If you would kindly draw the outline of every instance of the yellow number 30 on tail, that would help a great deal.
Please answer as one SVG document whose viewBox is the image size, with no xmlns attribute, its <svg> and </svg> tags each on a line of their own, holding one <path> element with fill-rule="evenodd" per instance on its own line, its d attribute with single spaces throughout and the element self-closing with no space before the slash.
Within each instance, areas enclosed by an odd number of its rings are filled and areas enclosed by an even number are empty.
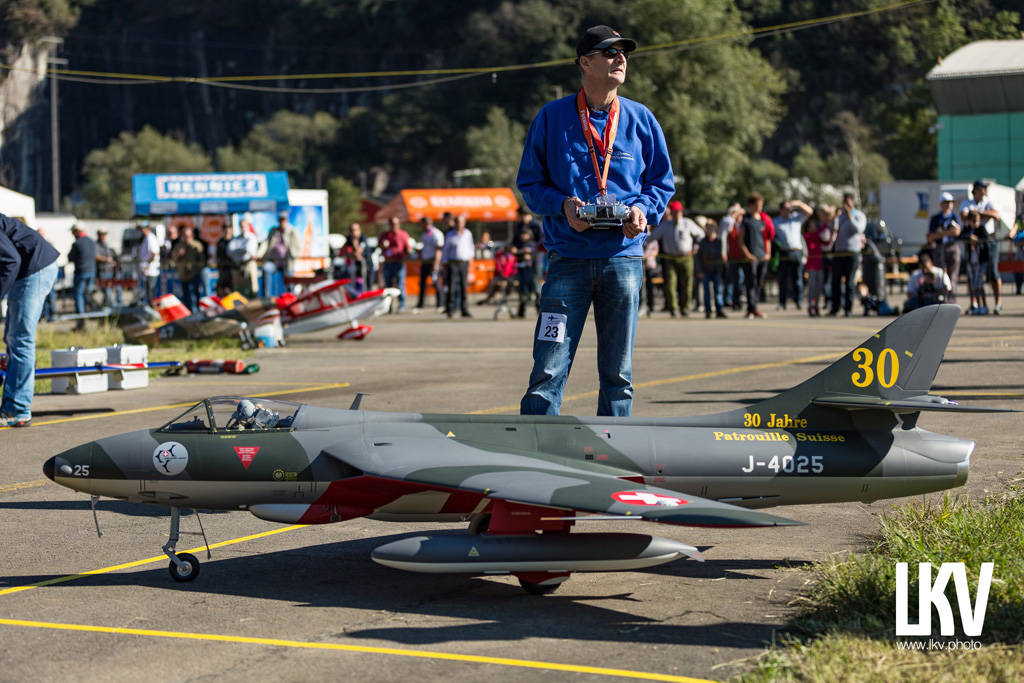
<svg viewBox="0 0 1024 683">
<path fill-rule="evenodd" d="M 872 351 L 865 347 L 859 347 L 852 352 L 852 358 L 857 363 L 858 371 L 851 373 L 851 381 L 855 387 L 863 388 L 869 386 L 877 377 L 879 386 L 889 388 L 895 384 L 899 374 L 899 363 L 897 353 L 892 348 L 884 348 L 879 354 L 876 362 Z"/>
</svg>

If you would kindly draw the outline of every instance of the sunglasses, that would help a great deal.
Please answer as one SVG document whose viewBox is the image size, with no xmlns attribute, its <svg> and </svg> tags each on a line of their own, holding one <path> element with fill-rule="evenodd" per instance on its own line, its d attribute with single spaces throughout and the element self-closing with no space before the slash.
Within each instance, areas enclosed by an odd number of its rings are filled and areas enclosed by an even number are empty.
<svg viewBox="0 0 1024 683">
<path fill-rule="evenodd" d="M 629 51 L 620 48 L 610 47 L 605 49 L 588 53 L 586 56 L 590 56 L 600 54 L 609 59 L 614 59 L 620 54 L 625 58 L 629 58 Z"/>
</svg>

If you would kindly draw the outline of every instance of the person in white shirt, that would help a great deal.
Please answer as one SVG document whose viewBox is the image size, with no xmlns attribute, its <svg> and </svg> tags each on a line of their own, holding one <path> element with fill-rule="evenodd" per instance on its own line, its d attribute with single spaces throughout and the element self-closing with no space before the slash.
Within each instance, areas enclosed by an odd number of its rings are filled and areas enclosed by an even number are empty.
<svg viewBox="0 0 1024 683">
<path fill-rule="evenodd" d="M 805 257 L 802 235 L 802 223 L 814 213 L 813 208 L 796 198 L 779 203 L 779 213 L 774 219 L 776 248 L 779 254 L 779 263 L 777 277 L 779 288 L 779 305 L 782 310 L 786 309 L 787 299 L 792 299 L 797 310 L 801 308 L 803 284 L 803 265 Z"/>
<path fill-rule="evenodd" d="M 442 254 L 442 260 L 445 266 L 445 280 L 447 288 L 446 314 L 451 319 L 454 315 L 457 304 L 460 309 L 462 317 L 472 317 L 468 308 L 467 285 L 469 265 L 475 255 L 475 246 L 472 234 L 466 227 L 466 215 L 460 215 L 455 218 L 455 228 L 449 230 L 445 237 Z"/>
<path fill-rule="evenodd" d="M 421 218 L 422 233 L 421 237 L 422 245 L 420 256 L 419 299 L 416 308 L 423 309 L 425 300 L 427 281 L 431 283 L 435 289 L 436 307 L 441 308 L 441 289 L 438 282 L 440 271 L 442 251 L 445 241 L 443 233 L 435 226 L 429 217 Z"/>
<path fill-rule="evenodd" d="M 144 302 L 148 306 L 155 295 L 161 267 L 160 260 L 160 243 L 147 220 L 139 225 L 142 237 L 138 246 L 139 280 L 139 292 Z"/>
<path fill-rule="evenodd" d="M 669 212 L 652 232 L 648 239 L 659 241 L 659 259 L 662 265 L 667 306 L 672 317 L 681 314 L 684 318 L 689 316 L 688 308 L 691 299 L 694 275 L 694 256 L 697 250 L 697 245 L 704 236 L 704 231 L 692 220 L 683 216 L 683 204 L 676 200 L 669 203 Z"/>
<path fill-rule="evenodd" d="M 964 225 L 969 211 L 976 210 L 980 215 L 982 224 L 988 236 L 988 250 L 989 258 L 986 266 L 987 276 L 992 289 L 994 300 L 993 313 L 997 315 L 1002 312 L 1001 295 L 1001 282 L 998 269 L 999 255 L 999 245 L 995 235 L 996 231 L 996 223 L 1002 219 L 992 200 L 987 195 L 988 182 L 980 178 L 973 183 L 971 192 L 972 197 L 963 201 L 960 206 L 961 225 Z"/>
</svg>

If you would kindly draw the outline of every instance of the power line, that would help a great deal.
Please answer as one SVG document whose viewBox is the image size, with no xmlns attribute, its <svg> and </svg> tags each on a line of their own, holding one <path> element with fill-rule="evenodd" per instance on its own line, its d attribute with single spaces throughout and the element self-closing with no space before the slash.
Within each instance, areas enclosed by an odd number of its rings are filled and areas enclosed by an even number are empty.
<svg viewBox="0 0 1024 683">
<path fill-rule="evenodd" d="M 351 92 L 369 92 L 424 87 L 481 75 L 503 73 L 568 65 L 575 61 L 571 57 L 524 64 L 478 67 L 294 74 L 272 74 L 212 77 L 189 77 L 63 69 L 50 69 L 47 74 L 56 79 L 102 85 L 142 85 L 166 83 L 183 83 L 261 92 L 304 94 L 333 94 Z M 933 2 L 937 0 L 900 0 L 892 3 L 874 8 L 757 28 L 750 28 L 652 45 L 638 49 L 635 54 L 640 55 L 664 51 L 692 49 L 713 42 L 728 41 L 751 37 L 755 39 L 823 26 L 865 16 L 898 10 Z M 411 77 L 421 78 L 427 76 L 440 77 L 403 83 L 343 88 L 312 88 L 252 85 L 254 81 L 279 81 Z M 0 68 L 9 71 L 27 70 L 0 63 Z"/>
</svg>

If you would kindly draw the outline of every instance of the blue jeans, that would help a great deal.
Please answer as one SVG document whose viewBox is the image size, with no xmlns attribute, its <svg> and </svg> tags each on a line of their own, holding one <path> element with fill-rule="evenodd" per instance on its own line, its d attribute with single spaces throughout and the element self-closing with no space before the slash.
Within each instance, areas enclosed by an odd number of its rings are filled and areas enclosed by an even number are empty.
<svg viewBox="0 0 1024 683">
<path fill-rule="evenodd" d="M 861 255 L 857 253 L 834 256 L 832 260 L 831 307 L 829 314 L 834 315 L 842 308 L 848 315 L 851 311 L 856 295 L 856 281 L 855 274 L 860 265 Z"/>
<path fill-rule="evenodd" d="M 190 280 L 181 282 L 183 293 L 182 302 L 191 313 L 199 311 L 198 302 L 201 295 L 202 281 L 201 277 L 198 273 Z"/>
<path fill-rule="evenodd" d="M 383 278 L 385 287 L 394 287 L 399 289 L 399 310 L 405 310 L 405 288 L 406 270 L 404 262 L 385 262 L 382 267 Z"/>
<path fill-rule="evenodd" d="M 715 314 L 721 313 L 724 305 L 723 292 L 723 273 L 724 267 L 721 265 L 711 265 L 704 268 L 702 281 L 703 293 L 703 302 L 705 313 L 709 315 L 712 310 L 712 288 L 714 291 L 713 297 Z"/>
<path fill-rule="evenodd" d="M 637 326 L 639 296 L 643 274 L 643 259 L 621 257 L 590 259 L 565 258 L 548 253 L 548 275 L 541 292 L 541 317 L 547 313 L 565 314 L 567 318 L 564 343 L 537 340 L 541 323 L 539 318 L 534 335 L 534 363 L 529 386 L 521 402 L 521 415 L 559 415 L 563 392 L 590 308 L 593 303 L 597 335 L 597 358 L 599 381 L 598 416 L 630 416 L 633 396 L 632 375 L 632 355 Z"/>
<path fill-rule="evenodd" d="M 286 289 L 285 284 L 284 277 L 292 274 L 286 269 L 279 269 L 275 263 L 271 261 L 265 261 L 262 265 L 262 296 L 266 298 L 275 298 L 283 294 Z"/>
<path fill-rule="evenodd" d="M 8 295 L 8 314 L 4 335 L 9 358 L 7 375 L 3 388 L 3 395 L 0 413 L 26 419 L 31 419 L 31 405 L 34 394 L 35 346 L 36 329 L 44 303 L 56 280 L 58 268 L 55 262 L 32 274 L 15 282 Z"/>
<path fill-rule="evenodd" d="M 201 282 L 202 287 L 201 292 L 201 297 L 210 296 L 215 293 L 215 289 L 213 285 L 214 279 L 215 281 L 216 270 L 205 266 L 200 272 Z"/>
<path fill-rule="evenodd" d="M 784 308 L 788 300 L 792 300 L 799 310 L 802 301 L 803 283 L 803 275 L 802 252 L 798 250 L 782 251 L 777 274 L 777 278 L 779 289 L 779 304 Z"/>
<path fill-rule="evenodd" d="M 96 273 L 94 271 L 82 273 L 75 272 L 73 279 L 73 292 L 75 303 L 75 313 L 86 313 L 86 299 L 91 292 L 95 279 Z"/>
<path fill-rule="evenodd" d="M 42 310 L 42 314 L 47 322 L 52 322 L 58 311 L 57 297 L 55 287 L 52 287 L 44 299 Z"/>
</svg>

